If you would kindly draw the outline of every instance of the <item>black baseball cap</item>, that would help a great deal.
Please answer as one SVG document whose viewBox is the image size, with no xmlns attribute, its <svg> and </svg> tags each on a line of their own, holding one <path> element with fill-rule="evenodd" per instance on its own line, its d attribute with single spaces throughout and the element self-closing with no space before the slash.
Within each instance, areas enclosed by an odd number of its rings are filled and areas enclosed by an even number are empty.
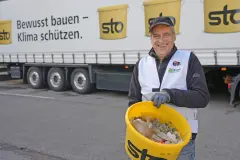
<svg viewBox="0 0 240 160">
<path fill-rule="evenodd" d="M 174 17 L 172 16 L 165 16 L 161 17 L 158 17 L 153 20 L 150 25 L 149 32 L 151 32 L 154 26 L 155 27 L 157 25 L 163 24 L 166 25 L 171 26 L 175 26 L 176 21 Z"/>
</svg>

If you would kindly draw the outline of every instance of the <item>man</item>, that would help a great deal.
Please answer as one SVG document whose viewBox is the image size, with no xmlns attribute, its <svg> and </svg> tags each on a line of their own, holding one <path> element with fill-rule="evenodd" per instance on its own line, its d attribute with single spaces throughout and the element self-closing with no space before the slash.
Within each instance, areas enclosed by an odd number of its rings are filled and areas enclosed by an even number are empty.
<svg viewBox="0 0 240 160">
<path fill-rule="evenodd" d="M 148 56 L 144 57 L 137 62 L 135 66 L 130 84 L 129 95 L 129 106 L 140 101 L 153 101 L 155 106 L 159 108 L 164 103 L 168 103 L 177 110 L 187 119 L 191 126 L 192 130 L 192 138 L 188 145 L 183 149 L 178 159 L 181 160 L 195 160 L 195 141 L 198 131 L 197 108 L 202 108 L 206 107 L 210 99 L 209 91 L 208 90 L 204 73 L 201 65 L 196 55 L 191 52 L 178 50 L 175 45 L 176 35 L 174 29 L 175 21 L 175 17 L 158 17 L 151 22 L 150 29 L 150 34 L 152 46 Z"/>
</svg>

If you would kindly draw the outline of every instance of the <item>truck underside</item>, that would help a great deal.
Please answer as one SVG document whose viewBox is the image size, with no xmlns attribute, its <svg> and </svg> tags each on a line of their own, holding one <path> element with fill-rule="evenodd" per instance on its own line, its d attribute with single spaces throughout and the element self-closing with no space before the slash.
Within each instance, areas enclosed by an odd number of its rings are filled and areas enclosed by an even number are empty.
<svg viewBox="0 0 240 160">
<path fill-rule="evenodd" d="M 107 65 L 78 65 L 66 64 L 62 65 L 52 64 L 41 64 L 28 63 L 17 66 L 13 66 L 13 63 L 9 68 L 9 72 L 12 78 L 22 78 L 24 82 L 29 84 L 33 89 L 39 89 L 48 87 L 52 90 L 57 91 L 64 91 L 68 89 L 71 89 L 76 92 L 80 94 L 85 94 L 93 92 L 96 89 L 100 89 L 118 91 L 128 91 L 128 87 L 132 72 L 134 66 L 113 65 L 115 66 Z"/>
<path fill-rule="evenodd" d="M 236 107 L 239 104 L 240 100 L 240 76 L 240 67 L 238 66 L 217 66 L 213 66 L 211 67 L 204 67 L 205 71 L 206 79 L 209 89 L 209 90 L 213 90 L 219 92 L 223 92 L 229 94 L 230 98 L 229 99 L 229 103 L 232 107 Z"/>
</svg>

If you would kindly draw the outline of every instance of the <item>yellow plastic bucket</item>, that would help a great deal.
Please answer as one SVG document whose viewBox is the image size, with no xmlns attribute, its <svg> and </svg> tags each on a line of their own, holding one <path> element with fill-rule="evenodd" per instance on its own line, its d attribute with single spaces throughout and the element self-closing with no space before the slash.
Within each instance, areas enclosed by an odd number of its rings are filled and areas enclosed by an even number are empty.
<svg viewBox="0 0 240 160">
<path fill-rule="evenodd" d="M 127 29 L 127 21 L 128 5 L 126 4 L 121 4 L 123 5 L 118 5 L 112 6 L 102 7 L 98 9 L 99 15 L 99 20 L 100 34 L 100 38 L 103 39 L 110 40 L 121 39 L 126 37 Z"/>
<path fill-rule="evenodd" d="M 12 42 L 12 29 L 11 24 L 12 24 L 11 20 L 1 20 L 0 23 L 0 44 L 11 44 Z"/>
<path fill-rule="evenodd" d="M 223 33 L 240 32 L 240 1 L 238 0 L 204 0 L 204 20 L 205 32 L 214 33 Z"/>
<path fill-rule="evenodd" d="M 190 125 L 187 121 L 181 114 L 171 107 L 166 105 L 162 105 L 159 110 L 155 107 L 154 107 L 152 102 L 139 102 L 129 107 L 126 113 L 125 117 L 126 129 L 125 150 L 129 157 L 133 160 L 147 160 L 154 159 L 163 160 L 176 160 L 183 147 L 189 143 L 192 134 Z M 161 144 L 148 139 L 139 133 L 132 125 L 130 121 L 131 118 L 138 116 L 150 116 L 154 118 L 158 118 L 162 122 L 171 122 L 173 126 L 179 131 L 182 137 L 183 142 L 178 144 Z"/>
<path fill-rule="evenodd" d="M 145 15 L 145 35 L 148 36 L 149 36 L 149 29 L 151 20 L 157 17 L 162 16 L 171 16 L 175 17 L 176 21 L 175 27 L 176 34 L 179 34 L 180 26 L 181 0 L 148 0 L 143 2 Z"/>
</svg>

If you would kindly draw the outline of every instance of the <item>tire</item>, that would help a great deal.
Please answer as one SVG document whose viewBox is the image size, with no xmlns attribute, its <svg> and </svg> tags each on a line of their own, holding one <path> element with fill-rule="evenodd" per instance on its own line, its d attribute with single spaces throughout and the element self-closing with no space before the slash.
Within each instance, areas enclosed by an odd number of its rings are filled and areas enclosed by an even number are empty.
<svg viewBox="0 0 240 160">
<path fill-rule="evenodd" d="M 90 80 L 88 71 L 85 69 L 78 68 L 74 70 L 71 75 L 71 84 L 73 91 L 78 93 L 80 94 L 84 94 L 91 93 L 93 90 L 93 84 L 90 83 Z"/>
<path fill-rule="evenodd" d="M 43 73 L 42 69 L 41 69 L 37 67 L 31 67 L 28 69 L 27 76 L 27 81 L 30 86 L 34 89 L 39 89 L 43 88 Z"/>
<path fill-rule="evenodd" d="M 65 89 L 66 82 L 65 73 L 63 69 L 59 68 L 51 68 L 48 73 L 47 77 L 47 81 L 50 89 L 57 92 L 64 91 Z"/>
</svg>

